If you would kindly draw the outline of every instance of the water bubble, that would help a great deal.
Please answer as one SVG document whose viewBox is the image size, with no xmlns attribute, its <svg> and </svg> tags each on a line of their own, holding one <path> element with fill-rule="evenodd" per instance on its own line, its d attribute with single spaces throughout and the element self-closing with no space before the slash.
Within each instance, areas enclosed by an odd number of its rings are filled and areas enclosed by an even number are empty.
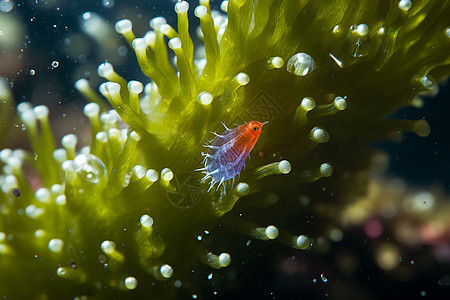
<svg viewBox="0 0 450 300">
<path fill-rule="evenodd" d="M 4 32 L 2 31 L 0 31 L 0 36 L 4 35 Z"/>
<path fill-rule="evenodd" d="M 312 72 L 315 68 L 315 63 L 313 58 L 309 55 L 305 53 L 297 53 L 290 58 L 287 64 L 287 71 L 298 76 L 304 76 Z"/>
<path fill-rule="evenodd" d="M 53 61 L 51 64 L 51 65 L 53 69 L 58 67 L 59 66 L 59 62 L 57 61 Z"/>
<path fill-rule="evenodd" d="M 36 73 L 34 69 L 31 69 L 30 71 L 30 75 L 32 75 L 32 76 L 36 74 L 34 73 Z"/>
<path fill-rule="evenodd" d="M 323 282 L 327 282 L 328 280 L 327 275 L 325 272 L 320 275 L 321 279 Z"/>
<path fill-rule="evenodd" d="M 0 11 L 5 13 L 10 12 L 13 8 L 15 4 L 14 5 L 14 1 L 10 0 L 0 0 Z"/>
<path fill-rule="evenodd" d="M 90 183 L 97 183 L 104 179 L 106 175 L 106 168 L 102 161 L 96 156 L 91 154 L 81 154 L 76 156 L 73 162 L 73 164 L 75 171 L 81 178 Z"/>
<path fill-rule="evenodd" d="M 102 0 L 102 5 L 107 8 L 112 8 L 114 6 L 115 2 L 114 0 Z"/>
</svg>

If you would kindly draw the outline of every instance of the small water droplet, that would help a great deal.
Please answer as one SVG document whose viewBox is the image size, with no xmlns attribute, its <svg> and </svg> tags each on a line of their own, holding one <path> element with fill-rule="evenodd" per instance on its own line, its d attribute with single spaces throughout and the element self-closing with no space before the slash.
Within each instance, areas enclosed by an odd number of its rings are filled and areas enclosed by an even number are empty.
<svg viewBox="0 0 450 300">
<path fill-rule="evenodd" d="M 34 73 L 36 73 L 34 69 L 31 69 L 30 71 L 30 75 L 32 75 L 32 76 L 36 74 Z"/>
<path fill-rule="evenodd" d="M 91 154 L 80 154 L 73 160 L 75 171 L 81 178 L 90 183 L 97 183 L 104 179 L 106 175 L 106 168 L 102 161 L 96 156 Z"/>
<path fill-rule="evenodd" d="M 53 61 L 51 64 L 51 65 L 53 69 L 58 67 L 59 66 L 59 62 L 57 61 Z"/>
<path fill-rule="evenodd" d="M 211 280 L 213 276 L 213 275 L 211 272 L 208 276 L 208 280 Z"/>
<path fill-rule="evenodd" d="M 114 0 L 102 0 L 102 5 L 107 8 L 112 8 L 114 6 L 115 2 Z"/>
<path fill-rule="evenodd" d="M 320 279 L 324 282 L 327 282 L 328 280 L 327 275 L 324 271 L 324 273 L 322 273 L 320 277 L 322 278 Z"/>
<path fill-rule="evenodd" d="M 15 4 L 14 5 L 14 1 L 10 0 L 0 0 L 0 11 L 5 13 L 10 12 L 13 8 Z"/>
<path fill-rule="evenodd" d="M 287 71 L 298 76 L 304 76 L 312 72 L 315 68 L 315 63 L 313 58 L 309 55 L 305 53 L 297 53 L 290 58 L 287 64 Z"/>
<path fill-rule="evenodd" d="M 316 283 L 318 281 L 315 279 L 313 279 L 313 283 Z"/>
</svg>

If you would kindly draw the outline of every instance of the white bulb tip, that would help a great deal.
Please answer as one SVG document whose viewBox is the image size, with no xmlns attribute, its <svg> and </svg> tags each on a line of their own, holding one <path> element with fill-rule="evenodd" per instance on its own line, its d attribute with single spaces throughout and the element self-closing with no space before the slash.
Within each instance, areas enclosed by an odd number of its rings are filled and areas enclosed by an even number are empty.
<svg viewBox="0 0 450 300">
<path fill-rule="evenodd" d="M 172 171 L 168 168 L 164 168 L 161 172 L 161 178 L 165 181 L 170 181 L 172 180 L 174 175 Z"/>
<path fill-rule="evenodd" d="M 39 105 L 39 106 L 34 107 L 33 111 L 34 111 L 36 117 L 40 120 L 47 118 L 49 114 L 49 110 L 47 106 L 43 105 Z"/>
<path fill-rule="evenodd" d="M 339 96 L 337 97 L 336 97 L 334 101 L 334 105 L 338 110 L 342 111 L 346 109 L 347 107 L 347 101 L 343 98 Z"/>
<path fill-rule="evenodd" d="M 63 240 L 59 239 L 53 239 L 49 241 L 48 246 L 49 250 L 56 253 L 61 252 L 63 248 L 64 244 Z"/>
<path fill-rule="evenodd" d="M 198 102 L 203 105 L 208 105 L 213 101 L 213 97 L 210 93 L 206 92 L 201 92 L 197 97 Z"/>
<path fill-rule="evenodd" d="M 331 176 L 333 172 L 333 168 L 331 164 L 327 163 L 322 163 L 320 167 L 320 172 L 323 177 L 329 177 Z"/>
<path fill-rule="evenodd" d="M 97 72 L 100 77 L 106 78 L 110 76 L 114 71 L 112 64 L 108 62 L 104 62 L 98 66 Z"/>
<path fill-rule="evenodd" d="M 316 105 L 314 100 L 313 99 L 309 97 L 304 97 L 301 102 L 301 106 L 305 111 L 309 111 L 315 108 Z"/>
<path fill-rule="evenodd" d="M 237 73 L 236 78 L 237 82 L 241 85 L 247 85 L 249 83 L 250 79 L 250 76 L 249 78 L 248 74 L 242 72 L 238 74 Z"/>
<path fill-rule="evenodd" d="M 93 117 L 98 116 L 100 110 L 100 106 L 96 103 L 90 103 L 84 106 L 83 113 L 89 118 Z"/>
<path fill-rule="evenodd" d="M 141 51 L 146 49 L 147 45 L 147 41 L 142 38 L 135 38 L 132 43 L 132 47 L 137 51 Z"/>
<path fill-rule="evenodd" d="M 201 5 L 199 6 L 197 6 L 194 11 L 195 16 L 199 18 L 203 18 L 207 13 L 207 8 L 205 6 Z"/>
<path fill-rule="evenodd" d="M 178 38 L 173 38 L 171 39 L 170 39 L 168 44 L 169 46 L 172 50 L 179 49 L 181 48 L 181 40 Z"/>
<path fill-rule="evenodd" d="M 136 278 L 131 276 L 130 276 L 126 278 L 125 277 L 124 283 L 125 287 L 130 290 L 132 290 L 136 288 L 137 287 L 137 283 L 138 283 Z"/>
<path fill-rule="evenodd" d="M 132 30 L 132 23 L 131 21 L 127 19 L 124 19 L 117 22 L 116 21 L 115 28 L 116 32 L 120 33 L 118 34 L 123 34 Z"/>
<path fill-rule="evenodd" d="M 157 181 L 159 176 L 158 173 L 159 172 L 154 171 L 156 170 L 150 169 L 146 172 L 146 175 L 147 179 L 151 182 L 155 182 Z"/>
<path fill-rule="evenodd" d="M 265 233 L 267 237 L 267 238 L 272 239 L 276 239 L 278 237 L 279 233 L 279 232 L 276 226 L 271 225 L 266 227 Z"/>
<path fill-rule="evenodd" d="M 141 216 L 140 221 L 141 225 L 144 227 L 148 228 L 152 226 L 154 222 L 152 218 L 148 215 L 145 214 Z"/>
<path fill-rule="evenodd" d="M 169 278 L 172 277 L 173 273 L 173 268 L 169 265 L 167 264 L 165 264 L 161 266 L 160 271 L 161 275 L 165 278 Z"/>
<path fill-rule="evenodd" d="M 222 267 L 226 267 L 230 265 L 231 261 L 231 257 L 230 254 L 226 253 L 221 253 L 218 258 L 219 262 L 219 263 Z"/>
<path fill-rule="evenodd" d="M 63 147 L 72 149 L 73 147 L 74 149 L 77 143 L 77 139 L 76 135 L 72 134 L 67 134 L 61 139 L 61 143 L 63 146 Z"/>
<path fill-rule="evenodd" d="M 291 169 L 291 164 L 286 160 L 282 160 L 279 164 L 278 169 L 279 167 L 279 169 L 282 174 L 286 174 L 290 173 Z"/>
<path fill-rule="evenodd" d="M 176 13 L 178 14 L 185 13 L 188 11 L 189 7 L 189 3 L 185 1 L 180 2 L 176 3 L 175 8 Z"/>
</svg>

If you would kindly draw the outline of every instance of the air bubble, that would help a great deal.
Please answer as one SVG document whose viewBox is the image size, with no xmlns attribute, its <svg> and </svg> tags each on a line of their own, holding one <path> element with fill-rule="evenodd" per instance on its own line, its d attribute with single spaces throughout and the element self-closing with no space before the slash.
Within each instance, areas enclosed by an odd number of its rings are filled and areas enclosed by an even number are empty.
<svg viewBox="0 0 450 300">
<path fill-rule="evenodd" d="M 14 1 L 10 0 L 0 0 L 0 11 L 6 13 L 10 12 L 13 9 L 14 5 Z"/>
<path fill-rule="evenodd" d="M 304 76 L 312 72 L 315 68 L 315 63 L 313 58 L 309 55 L 305 53 L 298 53 L 296 54 L 290 58 L 287 64 L 287 71 L 298 76 Z"/>
<path fill-rule="evenodd" d="M 59 66 L 59 62 L 57 61 L 53 61 L 51 64 L 52 68 L 54 69 L 58 67 Z"/>
<path fill-rule="evenodd" d="M 34 71 L 36 70 L 32 69 L 30 71 L 30 75 L 34 76 L 36 72 Z"/>
<path fill-rule="evenodd" d="M 115 2 L 114 0 L 102 0 L 102 5 L 107 8 L 112 8 L 114 6 Z"/>
<path fill-rule="evenodd" d="M 91 154 L 80 154 L 75 157 L 73 164 L 75 171 L 81 178 L 90 183 L 97 183 L 104 179 L 106 175 L 106 168 L 102 161 L 96 156 Z"/>
<path fill-rule="evenodd" d="M 327 275 L 325 272 L 320 275 L 321 279 L 324 283 L 328 281 Z"/>
</svg>

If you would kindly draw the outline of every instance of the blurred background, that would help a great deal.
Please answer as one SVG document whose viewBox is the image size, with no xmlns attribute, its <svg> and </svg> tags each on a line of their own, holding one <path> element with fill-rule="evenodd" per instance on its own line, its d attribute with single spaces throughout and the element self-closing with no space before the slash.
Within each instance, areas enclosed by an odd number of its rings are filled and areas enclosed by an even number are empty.
<svg viewBox="0 0 450 300">
<path fill-rule="evenodd" d="M 400 144 L 387 143 L 373 146 L 384 150 L 390 155 L 389 167 L 382 176 L 374 177 L 371 181 L 370 195 L 357 201 L 352 207 L 345 207 L 332 221 L 320 216 L 306 204 L 300 223 L 304 224 L 304 232 L 326 232 L 326 236 L 315 236 L 315 245 L 310 252 L 299 252 L 275 243 L 250 242 L 246 236 L 234 235 L 232 242 L 240 247 L 241 251 L 234 263 L 238 266 L 224 273 L 225 278 L 204 279 L 203 295 L 213 298 L 226 298 L 239 296 L 247 298 L 294 299 L 301 297 L 324 299 L 343 299 L 349 296 L 353 299 L 416 299 L 450 299 L 450 222 L 449 207 L 450 177 L 448 171 L 450 164 L 450 119 L 446 116 L 450 110 L 450 84 L 441 82 L 438 96 L 425 99 L 423 108 L 405 108 L 392 117 L 408 119 L 425 119 L 431 124 L 431 133 L 426 139 L 408 133 Z M 0 0 L 0 77 L 4 77 L 12 90 L 16 104 L 25 101 L 49 106 L 55 135 L 59 138 L 68 133 L 87 130 L 87 121 L 82 112 L 85 101 L 74 88 L 74 83 L 81 78 L 87 78 L 93 88 L 102 83 L 97 73 L 97 65 L 108 60 L 123 77 L 148 83 L 148 79 L 141 73 L 133 53 L 124 40 L 114 30 L 114 22 L 126 18 L 132 21 L 136 36 L 143 36 L 149 29 L 148 20 L 158 16 L 164 16 L 170 25 L 177 26 L 173 8 L 176 1 L 99 0 L 81 1 L 31 0 L 24 1 Z M 7 134 L 0 138 L 1 146 L 28 148 L 17 121 L 13 121 Z M 190 1 L 191 29 L 194 37 L 197 19 L 192 14 L 198 1 Z M 221 2 L 211 1 L 212 6 L 217 8 Z M 353 211 L 366 210 L 362 217 Z"/>
</svg>

